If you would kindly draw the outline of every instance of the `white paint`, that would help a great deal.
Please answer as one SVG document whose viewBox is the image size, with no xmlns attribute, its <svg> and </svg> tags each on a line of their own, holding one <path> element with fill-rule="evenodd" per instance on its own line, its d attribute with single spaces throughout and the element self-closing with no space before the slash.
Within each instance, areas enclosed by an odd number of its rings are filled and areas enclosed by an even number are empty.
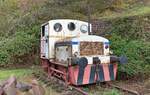
<svg viewBox="0 0 150 95">
<path fill-rule="evenodd" d="M 43 58 L 43 57 L 47 59 L 49 58 L 49 42 L 48 44 L 49 38 L 48 40 L 49 32 L 49 25 L 47 23 L 45 26 L 44 24 L 45 30 L 46 31 L 43 31 L 45 34 L 46 35 L 42 36 L 42 31 L 41 33 L 41 58 Z M 47 40 L 47 41 L 46 42 L 46 40 Z"/>
<path fill-rule="evenodd" d="M 74 38 L 72 38 L 73 43 L 74 41 L 77 42 L 75 41 L 81 42 L 81 41 L 94 42 L 109 42 L 109 40 L 103 37 L 98 36 L 94 35 L 84 35 L 86 36 L 81 36 Z"/>
<path fill-rule="evenodd" d="M 49 53 L 48 51 L 49 56 L 48 54 L 48 59 L 54 59 L 55 57 L 54 52 L 55 54 L 54 48 L 55 42 L 61 40 L 68 38 L 70 38 L 80 36 L 88 35 L 88 32 L 84 33 L 83 34 L 80 30 L 81 25 L 88 25 L 88 23 L 86 22 L 81 21 L 77 20 L 65 19 L 56 19 L 58 20 L 53 20 L 47 21 L 49 22 L 42 25 L 42 26 L 46 24 L 49 24 L 49 36 L 48 34 L 49 38 L 49 46 L 48 44 L 49 50 L 48 49 Z M 54 29 L 54 25 L 57 23 L 60 23 L 62 26 L 62 30 L 60 32 L 56 32 Z M 71 22 L 72 22 L 76 25 L 76 29 L 74 31 L 70 31 L 68 28 L 68 24 Z"/>
<path fill-rule="evenodd" d="M 58 62 L 65 63 L 67 62 L 67 59 L 71 57 L 71 45 L 70 47 L 68 46 L 60 46 L 56 48 L 56 59 Z M 66 51 L 66 49 L 67 49 L 67 50 Z"/>
</svg>

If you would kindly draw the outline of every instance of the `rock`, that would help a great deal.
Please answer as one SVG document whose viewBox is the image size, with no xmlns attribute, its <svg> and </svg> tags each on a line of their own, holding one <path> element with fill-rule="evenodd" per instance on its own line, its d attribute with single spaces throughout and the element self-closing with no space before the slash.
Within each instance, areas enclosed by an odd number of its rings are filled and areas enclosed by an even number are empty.
<svg viewBox="0 0 150 95">
<path fill-rule="evenodd" d="M 3 88 L 0 86 L 0 95 L 5 95 Z"/>
<path fill-rule="evenodd" d="M 40 85 L 39 84 L 37 80 L 32 80 L 32 82 L 28 83 L 30 84 L 19 82 L 17 82 L 16 78 L 13 76 L 12 76 L 1 85 L 3 86 L 0 86 L 0 95 L 45 95 L 45 89 Z"/>
<path fill-rule="evenodd" d="M 32 90 L 32 86 L 31 85 L 19 82 L 17 82 L 16 88 L 23 92 L 26 92 L 30 90 L 31 88 Z"/>
<path fill-rule="evenodd" d="M 5 87 L 4 92 L 5 90 L 6 95 L 17 95 L 17 91 L 15 83 L 10 83 L 12 84 L 8 84 L 10 85 L 6 87 L 8 88 Z"/>
<path fill-rule="evenodd" d="M 17 95 L 16 82 L 16 77 L 12 76 L 3 84 L 3 88 L 6 94 L 7 95 Z"/>
<path fill-rule="evenodd" d="M 42 86 L 38 84 L 37 80 L 33 80 L 32 83 L 32 87 L 33 95 L 45 95 L 45 90 Z"/>
<path fill-rule="evenodd" d="M 3 89 L 9 88 L 7 87 L 14 85 L 12 86 L 16 85 L 17 82 L 16 77 L 12 76 L 2 84 Z"/>
</svg>

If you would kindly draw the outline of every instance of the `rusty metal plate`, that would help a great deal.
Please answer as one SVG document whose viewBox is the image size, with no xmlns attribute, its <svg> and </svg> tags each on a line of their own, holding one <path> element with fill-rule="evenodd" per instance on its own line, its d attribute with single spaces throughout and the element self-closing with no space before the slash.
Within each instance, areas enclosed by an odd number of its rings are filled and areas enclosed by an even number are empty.
<svg viewBox="0 0 150 95">
<path fill-rule="evenodd" d="M 80 42 L 80 55 L 82 56 L 95 55 L 103 55 L 103 43 L 101 42 L 87 42 L 83 41 L 85 42 Z"/>
</svg>

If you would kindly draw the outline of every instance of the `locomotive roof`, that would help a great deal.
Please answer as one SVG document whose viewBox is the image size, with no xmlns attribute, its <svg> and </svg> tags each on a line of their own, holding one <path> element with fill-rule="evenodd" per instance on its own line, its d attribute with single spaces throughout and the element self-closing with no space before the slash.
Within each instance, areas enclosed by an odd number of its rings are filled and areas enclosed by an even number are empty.
<svg viewBox="0 0 150 95">
<path fill-rule="evenodd" d="M 67 38 L 59 41 L 57 42 L 69 42 L 67 41 L 78 42 L 84 41 L 93 42 L 109 42 L 109 40 L 103 37 L 94 35 L 87 35 L 85 36 L 80 36 L 71 38 Z"/>
<path fill-rule="evenodd" d="M 84 22 L 84 21 L 72 19 L 54 19 L 52 20 L 47 21 L 49 22 L 53 22 L 57 21 L 55 22 L 60 21 L 65 21 L 72 22 L 77 21 Z"/>
</svg>

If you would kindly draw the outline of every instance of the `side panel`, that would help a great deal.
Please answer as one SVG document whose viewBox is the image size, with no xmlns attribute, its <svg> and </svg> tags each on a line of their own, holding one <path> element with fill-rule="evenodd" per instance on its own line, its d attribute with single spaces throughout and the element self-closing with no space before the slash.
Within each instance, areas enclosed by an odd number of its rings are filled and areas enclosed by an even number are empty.
<svg viewBox="0 0 150 95">
<path fill-rule="evenodd" d="M 44 24 L 41 28 L 41 58 L 49 59 L 47 58 L 49 58 L 48 53 L 49 55 L 49 39 L 48 41 L 49 34 L 49 26 L 47 23 L 45 26 Z"/>
<path fill-rule="evenodd" d="M 59 37 L 55 37 L 49 36 L 49 59 L 54 59 L 55 57 L 55 42 L 59 40 L 60 38 Z M 51 33 L 50 31 L 49 33 Z"/>
</svg>

